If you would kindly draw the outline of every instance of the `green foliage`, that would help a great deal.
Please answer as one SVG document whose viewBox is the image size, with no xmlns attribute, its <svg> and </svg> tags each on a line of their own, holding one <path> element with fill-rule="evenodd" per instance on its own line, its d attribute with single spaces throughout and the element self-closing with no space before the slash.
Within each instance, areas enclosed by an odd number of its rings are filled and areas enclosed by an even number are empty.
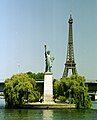
<svg viewBox="0 0 97 120">
<path fill-rule="evenodd" d="M 27 74 L 23 73 L 14 75 L 9 79 L 5 80 L 5 85 L 4 92 L 5 100 L 7 104 L 8 107 L 19 107 L 25 104 L 26 100 L 28 102 L 38 101 L 40 96 L 39 92 L 37 92 L 36 87 L 36 85 L 35 80 L 30 78 Z"/>
<path fill-rule="evenodd" d="M 68 99 L 64 96 L 60 96 L 59 95 L 58 100 L 60 100 L 60 102 L 64 102 Z"/>
<path fill-rule="evenodd" d="M 41 81 L 42 80 L 43 82 L 44 78 L 44 73 L 37 73 L 27 72 L 27 75 L 31 78 L 35 79 L 37 81 Z"/>
<path fill-rule="evenodd" d="M 31 78 L 35 79 L 35 81 L 44 81 L 44 73 L 37 73 L 27 72 L 27 75 Z M 43 93 L 43 84 L 37 83 L 37 88 L 41 95 L 42 97 Z"/>
<path fill-rule="evenodd" d="M 91 107 L 91 103 L 88 93 L 88 87 L 85 86 L 85 78 L 81 76 L 75 75 L 74 76 L 63 78 L 60 80 L 58 80 L 54 82 L 54 96 L 55 100 L 56 98 L 63 102 L 66 102 L 66 100 L 70 102 L 68 103 L 75 103 L 77 108 L 83 108 L 81 107 L 85 108 L 89 108 Z"/>
</svg>

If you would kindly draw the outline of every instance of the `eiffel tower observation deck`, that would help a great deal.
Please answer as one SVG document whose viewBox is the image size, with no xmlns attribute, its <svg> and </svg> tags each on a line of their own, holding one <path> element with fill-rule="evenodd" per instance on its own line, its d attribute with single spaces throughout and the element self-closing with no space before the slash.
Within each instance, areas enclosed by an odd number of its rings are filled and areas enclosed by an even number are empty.
<svg viewBox="0 0 97 120">
<path fill-rule="evenodd" d="M 63 77 L 67 77 L 69 74 L 69 70 L 71 70 L 71 74 L 73 75 L 77 74 L 76 65 L 74 58 L 74 54 L 73 41 L 73 33 L 72 26 L 73 20 L 71 14 L 68 22 L 69 24 L 69 28 L 68 41 L 67 50 L 67 54 L 65 66 L 63 74 L 62 78 Z"/>
</svg>

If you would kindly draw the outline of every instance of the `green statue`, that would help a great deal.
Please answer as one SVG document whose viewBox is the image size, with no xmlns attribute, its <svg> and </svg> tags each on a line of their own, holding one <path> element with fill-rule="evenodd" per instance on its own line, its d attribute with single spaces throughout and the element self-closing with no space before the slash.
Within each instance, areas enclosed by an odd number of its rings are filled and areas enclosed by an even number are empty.
<svg viewBox="0 0 97 120">
<path fill-rule="evenodd" d="M 46 67 L 45 68 L 45 72 L 51 72 L 52 65 L 54 58 L 55 57 L 51 57 L 50 51 L 47 51 L 46 49 L 46 45 L 44 45 L 45 49 L 45 61 Z"/>
</svg>

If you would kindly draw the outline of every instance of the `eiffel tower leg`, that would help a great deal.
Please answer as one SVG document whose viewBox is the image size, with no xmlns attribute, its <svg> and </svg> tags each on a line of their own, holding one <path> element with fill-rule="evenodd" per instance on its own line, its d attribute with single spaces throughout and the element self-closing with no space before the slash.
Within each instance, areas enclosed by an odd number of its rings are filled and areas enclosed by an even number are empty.
<svg viewBox="0 0 97 120">
<path fill-rule="evenodd" d="M 77 74 L 76 68 L 73 68 L 72 70 L 72 74 L 75 75 Z"/>
<path fill-rule="evenodd" d="M 68 68 L 65 67 L 63 75 L 63 77 L 67 77 L 68 75 Z"/>
</svg>

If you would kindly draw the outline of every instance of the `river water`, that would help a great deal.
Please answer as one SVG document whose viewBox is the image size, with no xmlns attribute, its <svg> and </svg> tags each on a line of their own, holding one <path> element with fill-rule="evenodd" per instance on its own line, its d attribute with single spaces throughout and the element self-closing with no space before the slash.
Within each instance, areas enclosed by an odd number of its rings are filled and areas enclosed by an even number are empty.
<svg viewBox="0 0 97 120">
<path fill-rule="evenodd" d="M 0 99 L 0 120 L 97 120 L 97 102 L 93 102 L 93 106 L 92 109 L 82 110 L 84 109 L 78 109 L 80 110 L 74 109 L 47 109 L 49 110 L 45 109 L 6 109 L 4 108 L 5 104 L 4 99 Z"/>
</svg>

